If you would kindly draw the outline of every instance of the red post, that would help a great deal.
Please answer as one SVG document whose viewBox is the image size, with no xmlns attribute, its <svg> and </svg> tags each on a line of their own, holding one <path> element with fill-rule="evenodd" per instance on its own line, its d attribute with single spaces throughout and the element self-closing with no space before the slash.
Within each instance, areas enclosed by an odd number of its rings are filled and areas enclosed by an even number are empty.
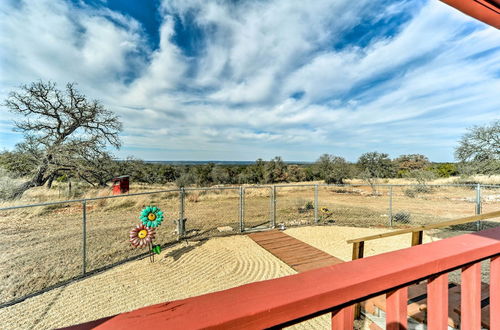
<svg viewBox="0 0 500 330">
<path fill-rule="evenodd" d="M 461 329 L 481 329 L 481 263 L 476 263 L 462 268 L 462 273 L 461 278 L 462 282 L 461 287 Z"/>
<path fill-rule="evenodd" d="M 386 298 L 387 311 L 386 312 L 386 330 L 407 330 L 407 313 L 408 291 L 407 286 L 387 293 Z"/>
<path fill-rule="evenodd" d="M 448 327 L 448 274 L 446 273 L 429 279 L 427 287 L 428 296 L 427 315 L 428 329 L 441 329 L 446 330 Z"/>
<path fill-rule="evenodd" d="M 500 330 L 500 255 L 495 257 L 491 258 L 490 269 L 490 330 Z"/>
<path fill-rule="evenodd" d="M 354 326 L 354 305 L 349 306 L 332 312 L 331 326 L 332 330 L 352 330 Z"/>
</svg>

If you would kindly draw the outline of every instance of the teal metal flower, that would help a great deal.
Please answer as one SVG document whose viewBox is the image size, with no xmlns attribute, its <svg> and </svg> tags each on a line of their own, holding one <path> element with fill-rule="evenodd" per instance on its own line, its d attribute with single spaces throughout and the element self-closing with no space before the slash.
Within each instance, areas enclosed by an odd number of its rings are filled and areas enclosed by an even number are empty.
<svg viewBox="0 0 500 330">
<path fill-rule="evenodd" d="M 157 227 L 162 224 L 161 223 L 163 220 L 163 212 L 158 208 L 154 206 L 146 206 L 142 211 L 140 217 L 141 222 L 147 227 Z"/>
</svg>

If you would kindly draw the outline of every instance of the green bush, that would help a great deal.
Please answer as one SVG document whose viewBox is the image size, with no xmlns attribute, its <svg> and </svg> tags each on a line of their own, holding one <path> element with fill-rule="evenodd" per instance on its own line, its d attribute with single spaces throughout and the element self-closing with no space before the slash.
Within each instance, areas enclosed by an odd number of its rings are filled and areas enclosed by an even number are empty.
<svg viewBox="0 0 500 330">
<path fill-rule="evenodd" d="M 411 215 L 410 213 L 405 211 L 403 211 L 396 213 L 393 217 L 394 221 L 400 223 L 407 224 L 411 222 Z"/>
<path fill-rule="evenodd" d="M 314 209 L 314 205 L 312 201 L 307 201 L 305 204 L 304 209 L 306 210 L 310 210 Z"/>
</svg>

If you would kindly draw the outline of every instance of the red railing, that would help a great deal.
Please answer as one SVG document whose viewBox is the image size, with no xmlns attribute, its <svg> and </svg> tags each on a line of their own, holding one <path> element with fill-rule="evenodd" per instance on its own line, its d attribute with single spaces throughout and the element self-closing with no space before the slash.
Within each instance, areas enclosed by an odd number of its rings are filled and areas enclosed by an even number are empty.
<svg viewBox="0 0 500 330">
<path fill-rule="evenodd" d="M 353 329 L 353 304 L 383 293 L 387 293 L 387 308 L 386 315 L 387 329 L 407 329 L 407 286 L 428 278 L 428 329 L 446 329 L 448 318 L 448 271 L 462 268 L 461 329 L 481 329 L 481 286 L 480 261 L 490 259 L 490 325 L 492 330 L 500 330 L 500 227 L 479 232 L 455 237 L 431 243 L 327 267 L 277 279 L 253 283 L 230 289 L 186 299 L 158 304 L 108 318 L 74 327 L 84 329 L 96 327 L 100 329 L 155 329 L 187 329 L 210 328 L 224 329 L 245 328 L 257 329 L 290 325 L 331 311 L 333 329 Z"/>
</svg>

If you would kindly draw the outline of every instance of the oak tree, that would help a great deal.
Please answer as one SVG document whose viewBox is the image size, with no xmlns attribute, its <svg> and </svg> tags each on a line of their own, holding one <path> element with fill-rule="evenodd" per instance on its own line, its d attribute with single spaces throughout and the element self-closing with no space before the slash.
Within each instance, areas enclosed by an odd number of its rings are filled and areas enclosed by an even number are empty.
<svg viewBox="0 0 500 330">
<path fill-rule="evenodd" d="M 30 188 L 43 185 L 57 174 L 65 172 L 71 172 L 88 179 L 97 173 L 90 174 L 96 167 L 91 165 L 100 159 L 108 159 L 107 146 L 119 148 L 121 144 L 119 133 L 122 129 L 122 125 L 119 119 L 113 112 L 108 110 L 97 100 L 90 100 L 76 89 L 74 83 L 68 83 L 63 90 L 58 89 L 55 83 L 40 81 L 21 86 L 19 90 L 11 92 L 3 105 L 19 118 L 15 123 L 15 130 L 23 134 L 25 140 L 16 146 L 16 152 L 29 155 L 34 165 L 28 180 L 15 189 L 12 197 L 20 196 L 24 191 Z M 106 180 L 99 178 L 101 184 Z"/>
</svg>

